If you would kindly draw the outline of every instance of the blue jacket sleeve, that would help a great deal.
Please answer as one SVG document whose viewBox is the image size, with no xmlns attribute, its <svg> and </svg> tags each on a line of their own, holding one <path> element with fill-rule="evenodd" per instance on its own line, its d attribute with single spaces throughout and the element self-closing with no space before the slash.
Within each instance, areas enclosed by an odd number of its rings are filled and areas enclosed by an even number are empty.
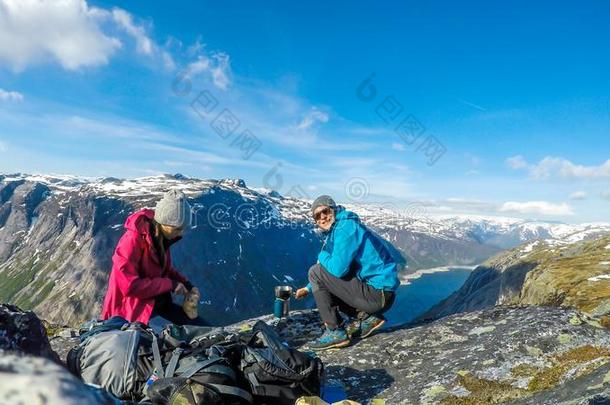
<svg viewBox="0 0 610 405">
<path fill-rule="evenodd" d="M 336 277 L 344 277 L 349 272 L 350 266 L 358 251 L 362 241 L 363 233 L 361 228 L 357 222 L 353 220 L 346 220 L 336 223 L 337 228 L 333 230 L 334 236 L 332 243 L 331 252 L 325 249 L 320 252 L 318 256 L 319 263 L 329 272 Z"/>
</svg>

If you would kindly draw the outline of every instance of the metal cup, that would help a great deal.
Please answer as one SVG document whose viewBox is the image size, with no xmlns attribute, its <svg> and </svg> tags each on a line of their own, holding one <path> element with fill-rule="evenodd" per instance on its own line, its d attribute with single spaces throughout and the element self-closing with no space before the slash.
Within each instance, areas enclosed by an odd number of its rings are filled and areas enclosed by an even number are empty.
<svg viewBox="0 0 610 405">
<path fill-rule="evenodd" d="M 289 300 L 292 294 L 293 290 L 294 289 L 290 286 L 284 285 L 280 286 L 276 286 L 275 289 L 275 297 L 278 298 L 285 300 Z"/>
<path fill-rule="evenodd" d="M 274 316 L 278 318 L 283 318 L 288 316 L 290 311 L 290 297 L 291 299 L 293 289 L 289 286 L 276 286 L 275 289 Z"/>
</svg>

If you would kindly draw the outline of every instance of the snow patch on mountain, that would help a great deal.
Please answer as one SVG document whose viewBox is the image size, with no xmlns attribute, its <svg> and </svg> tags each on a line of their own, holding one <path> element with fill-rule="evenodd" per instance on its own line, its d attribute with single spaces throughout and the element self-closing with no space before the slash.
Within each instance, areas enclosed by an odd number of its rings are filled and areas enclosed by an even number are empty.
<svg viewBox="0 0 610 405">
<path fill-rule="evenodd" d="M 538 241 L 535 241 L 526 245 L 525 247 L 521 249 L 521 253 L 528 253 L 532 252 L 533 248 L 539 244 L 541 242 L 537 240 Z"/>
<path fill-rule="evenodd" d="M 389 230 L 404 231 L 431 236 L 443 240 L 471 240 L 504 248 L 514 247 L 520 244 L 540 239 L 552 244 L 563 245 L 595 237 L 601 234 L 610 233 L 610 223 L 590 223 L 571 225 L 555 222 L 533 221 L 516 218 L 475 215 L 428 215 L 416 212 L 412 213 L 400 212 L 393 204 L 345 204 L 346 208 L 357 213 L 367 225 L 373 227 L 389 239 L 396 238 L 396 234 L 388 234 Z M 258 224 L 262 225 L 269 221 L 281 221 L 297 223 L 311 222 L 310 201 L 281 195 L 275 191 L 264 188 L 248 188 L 242 179 L 224 179 L 220 180 L 191 178 L 180 174 L 171 175 L 167 174 L 129 179 L 85 177 L 69 175 L 19 174 L 0 176 L 2 182 L 21 180 L 41 183 L 49 187 L 52 193 L 62 194 L 68 192 L 92 191 L 104 195 L 120 198 L 126 197 L 143 201 L 151 205 L 166 191 L 173 188 L 181 190 L 188 196 L 195 196 L 204 193 L 214 193 L 218 190 L 233 191 L 241 196 L 245 205 L 261 200 L 268 201 L 269 209 L 263 216 L 259 212 Z M 196 210 L 209 207 L 195 207 Z M 534 245 L 524 249 L 534 249 Z"/>
</svg>

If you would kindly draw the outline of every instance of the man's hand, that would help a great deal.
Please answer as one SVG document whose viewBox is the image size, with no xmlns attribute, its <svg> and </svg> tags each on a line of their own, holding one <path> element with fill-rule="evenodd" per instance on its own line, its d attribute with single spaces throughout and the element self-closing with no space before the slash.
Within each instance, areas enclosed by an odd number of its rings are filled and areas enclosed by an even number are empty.
<svg viewBox="0 0 610 405">
<path fill-rule="evenodd" d="M 173 291 L 174 294 L 182 295 L 186 295 L 188 292 L 187 288 L 180 282 L 179 281 Z"/>
<path fill-rule="evenodd" d="M 305 297 L 309 295 L 309 290 L 306 288 L 301 288 L 296 291 L 295 296 L 296 299 L 300 299 Z"/>
</svg>

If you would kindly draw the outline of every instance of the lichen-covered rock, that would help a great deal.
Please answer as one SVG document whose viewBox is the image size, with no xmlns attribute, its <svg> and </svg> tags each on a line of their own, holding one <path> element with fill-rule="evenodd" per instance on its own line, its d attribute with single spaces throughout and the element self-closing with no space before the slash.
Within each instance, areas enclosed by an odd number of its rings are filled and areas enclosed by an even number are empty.
<svg viewBox="0 0 610 405">
<path fill-rule="evenodd" d="M 22 311 L 16 306 L 5 304 L 0 304 L 0 404 L 25 404 L 30 405 L 57 404 L 68 405 L 72 404 L 117 405 L 121 403 L 102 390 L 88 386 L 71 374 L 60 362 L 57 354 L 53 351 L 48 339 L 46 330 L 39 318 L 32 311 Z M 68 350 L 77 343 L 73 340 L 67 341 L 63 348 Z"/>
<path fill-rule="evenodd" d="M 50 344 L 53 350 L 58 356 L 61 361 L 65 364 L 67 359 L 67 356 L 70 350 L 79 344 L 80 340 L 78 336 L 73 336 L 69 337 L 64 334 L 57 334 L 49 338 Z"/>
<path fill-rule="evenodd" d="M 610 332 L 588 317 L 576 311 L 557 308 L 528 307 L 522 308 L 496 307 L 487 310 L 452 316 L 428 324 L 402 329 L 392 329 L 353 343 L 349 348 L 318 353 L 325 363 L 329 378 L 345 385 L 350 399 L 367 403 L 374 398 L 384 398 L 388 404 L 486 404 L 499 403 L 556 404 L 565 401 L 586 401 L 596 396 L 610 402 L 609 380 L 610 360 Z M 279 322 L 278 328 L 283 336 L 294 345 L 307 351 L 307 343 L 323 331 L 316 312 L 295 312 L 289 320 Z M 247 330 L 253 321 L 233 325 L 234 330 Z M 271 322 L 270 316 L 261 318 Z"/>
<path fill-rule="evenodd" d="M 52 350 L 47 337 L 45 329 L 40 320 L 32 311 L 23 311 L 16 306 L 8 304 L 0 304 L 0 352 L 15 352 L 28 354 L 47 358 L 56 362 L 59 360 L 57 356 Z"/>
<path fill-rule="evenodd" d="M 22 356 L 15 354 L 5 354 L 0 359 L 0 404 L 52 405 L 56 404 L 67 405 L 119 405 L 122 403 L 103 390 L 86 385 L 63 367 L 45 358 L 28 356 Z"/>
</svg>

